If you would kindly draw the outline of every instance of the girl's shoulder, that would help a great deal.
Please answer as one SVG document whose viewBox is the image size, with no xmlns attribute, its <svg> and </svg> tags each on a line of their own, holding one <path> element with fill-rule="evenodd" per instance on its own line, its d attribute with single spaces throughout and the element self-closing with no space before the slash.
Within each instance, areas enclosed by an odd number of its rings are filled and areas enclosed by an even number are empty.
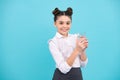
<svg viewBox="0 0 120 80">
<path fill-rule="evenodd" d="M 48 43 L 54 42 L 55 44 L 57 40 L 55 36 L 54 37 L 48 40 Z"/>
</svg>

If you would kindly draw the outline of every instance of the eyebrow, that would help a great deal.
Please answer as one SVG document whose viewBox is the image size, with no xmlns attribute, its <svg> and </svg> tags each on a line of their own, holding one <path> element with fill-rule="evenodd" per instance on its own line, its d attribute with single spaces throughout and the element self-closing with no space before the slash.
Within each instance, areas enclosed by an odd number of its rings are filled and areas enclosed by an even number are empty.
<svg viewBox="0 0 120 80">
<path fill-rule="evenodd" d="M 70 21 L 58 21 L 61 22 L 72 22 Z"/>
</svg>

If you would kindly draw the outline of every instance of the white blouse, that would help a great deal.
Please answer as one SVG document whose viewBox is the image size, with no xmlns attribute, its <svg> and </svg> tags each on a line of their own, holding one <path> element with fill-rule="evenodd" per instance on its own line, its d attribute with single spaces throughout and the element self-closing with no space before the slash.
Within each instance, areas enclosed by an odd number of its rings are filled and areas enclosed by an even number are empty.
<svg viewBox="0 0 120 80">
<path fill-rule="evenodd" d="M 69 66 L 66 61 L 66 59 L 70 56 L 74 49 L 76 45 L 77 34 L 76 36 L 76 34 L 72 35 L 74 34 L 68 34 L 68 38 L 67 36 L 66 38 L 61 35 L 61 34 L 57 32 L 55 36 L 54 35 L 53 39 L 49 40 L 49 48 L 54 60 L 55 60 L 56 64 L 56 68 L 58 68 L 61 72 L 65 74 L 70 71 L 71 68 L 85 67 L 86 63 L 87 65 L 88 59 L 85 60 L 87 61 L 81 61 L 80 59 L 80 55 L 77 56 L 72 66 Z"/>
</svg>

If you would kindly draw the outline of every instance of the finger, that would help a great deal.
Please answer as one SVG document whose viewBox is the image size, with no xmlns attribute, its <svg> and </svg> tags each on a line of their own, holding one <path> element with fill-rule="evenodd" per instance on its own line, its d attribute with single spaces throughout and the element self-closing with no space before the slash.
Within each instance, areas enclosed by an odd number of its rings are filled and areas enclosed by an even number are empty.
<svg viewBox="0 0 120 80">
<path fill-rule="evenodd" d="M 85 46 L 83 44 L 82 47 L 83 51 L 85 48 Z"/>
<path fill-rule="evenodd" d="M 88 41 L 86 40 L 81 40 L 78 42 L 83 43 L 88 43 Z"/>
<path fill-rule="evenodd" d="M 86 38 L 87 39 L 85 36 L 81 36 L 80 38 Z"/>
<path fill-rule="evenodd" d="M 79 41 L 80 44 L 84 44 L 84 41 L 80 40 L 82 41 Z"/>
<path fill-rule="evenodd" d="M 86 40 L 82 41 L 85 43 L 88 43 L 88 41 Z"/>
<path fill-rule="evenodd" d="M 88 47 L 88 43 L 84 43 L 85 48 L 87 48 Z"/>
<path fill-rule="evenodd" d="M 86 46 L 82 45 L 81 46 L 82 50 L 85 50 Z"/>
<path fill-rule="evenodd" d="M 87 43 L 88 43 L 88 39 L 84 39 L 84 42 Z"/>
<path fill-rule="evenodd" d="M 84 46 L 87 47 L 88 47 L 88 43 L 84 43 Z"/>
<path fill-rule="evenodd" d="M 86 46 L 85 46 L 83 42 L 81 42 L 80 44 L 79 42 L 79 47 L 83 50 L 84 50 Z"/>
<path fill-rule="evenodd" d="M 80 40 L 85 41 L 88 39 L 84 37 L 83 37 L 81 38 L 80 39 Z"/>
</svg>

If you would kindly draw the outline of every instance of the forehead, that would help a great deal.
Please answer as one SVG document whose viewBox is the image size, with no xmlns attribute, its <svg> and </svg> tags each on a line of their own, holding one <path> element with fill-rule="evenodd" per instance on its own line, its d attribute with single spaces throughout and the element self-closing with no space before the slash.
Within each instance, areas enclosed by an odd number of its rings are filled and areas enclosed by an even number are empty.
<svg viewBox="0 0 120 80">
<path fill-rule="evenodd" d="M 58 16 L 56 21 L 71 21 L 70 17 L 64 15 L 62 16 Z"/>
</svg>

